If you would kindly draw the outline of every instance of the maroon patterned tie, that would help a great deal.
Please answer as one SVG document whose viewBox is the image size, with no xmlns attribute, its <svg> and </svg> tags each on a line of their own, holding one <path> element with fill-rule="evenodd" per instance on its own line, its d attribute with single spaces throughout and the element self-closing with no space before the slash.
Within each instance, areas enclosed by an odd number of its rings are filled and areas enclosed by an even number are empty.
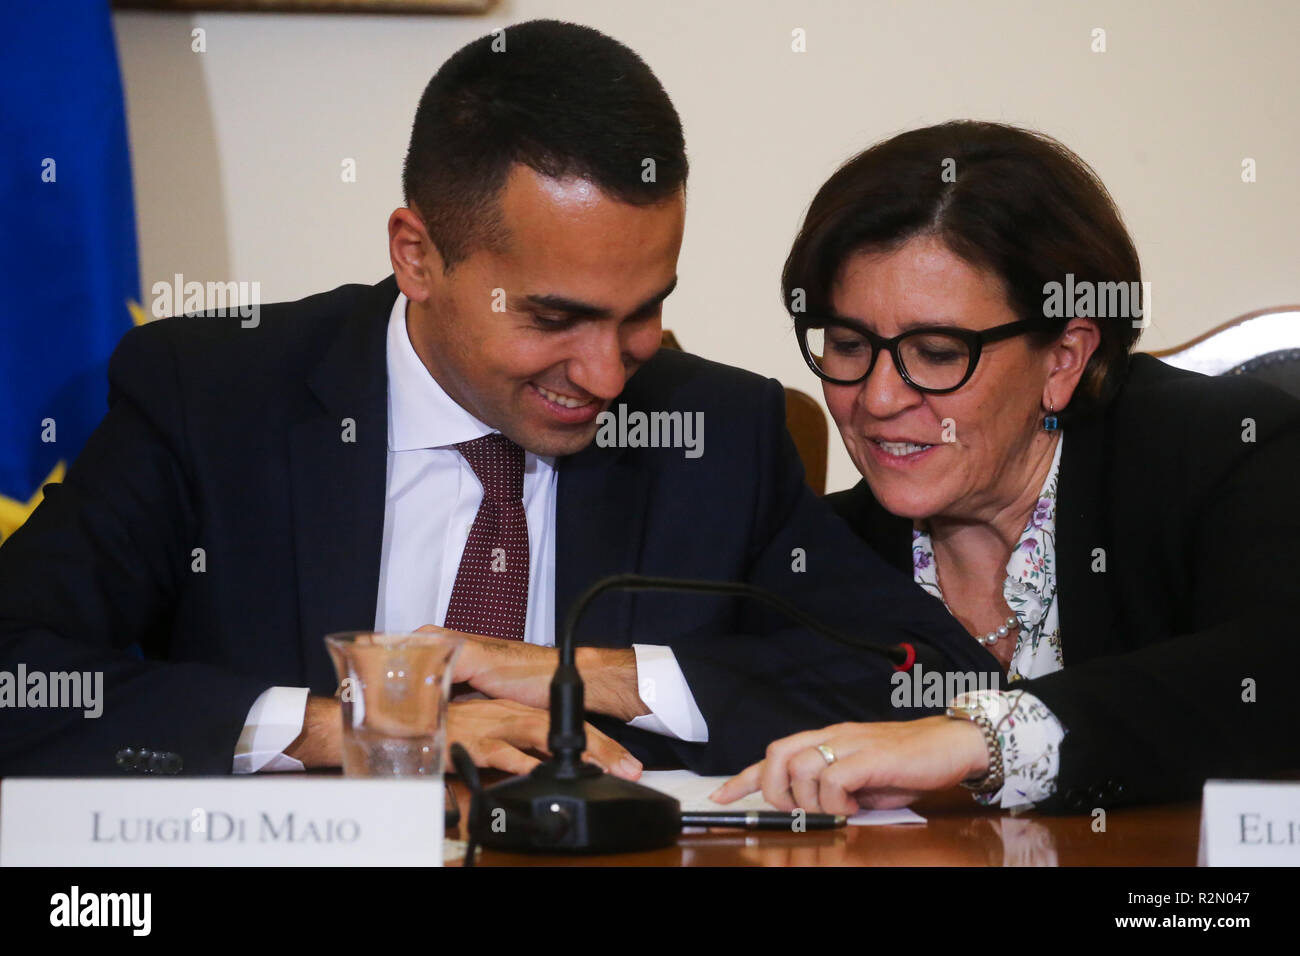
<svg viewBox="0 0 1300 956">
<path fill-rule="evenodd" d="M 457 631 L 523 641 L 527 614 L 529 570 L 529 548 L 526 517 L 522 500 L 524 449 L 499 433 L 455 445 L 472 468 L 484 488 L 483 500 L 468 534 L 443 626 Z"/>
</svg>

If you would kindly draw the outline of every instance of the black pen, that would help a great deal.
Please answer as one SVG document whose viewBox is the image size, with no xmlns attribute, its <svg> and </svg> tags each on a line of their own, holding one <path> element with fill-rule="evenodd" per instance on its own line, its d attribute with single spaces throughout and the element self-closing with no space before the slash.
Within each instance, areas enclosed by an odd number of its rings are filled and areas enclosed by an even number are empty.
<svg viewBox="0 0 1300 956">
<path fill-rule="evenodd" d="M 843 827 L 847 822 L 847 816 L 821 813 L 805 813 L 798 811 L 787 813 L 776 811 L 750 811 L 693 812 L 682 812 L 681 817 L 682 827 L 741 828 L 763 830 L 791 830 L 798 832 L 805 830 L 823 830 Z"/>
</svg>

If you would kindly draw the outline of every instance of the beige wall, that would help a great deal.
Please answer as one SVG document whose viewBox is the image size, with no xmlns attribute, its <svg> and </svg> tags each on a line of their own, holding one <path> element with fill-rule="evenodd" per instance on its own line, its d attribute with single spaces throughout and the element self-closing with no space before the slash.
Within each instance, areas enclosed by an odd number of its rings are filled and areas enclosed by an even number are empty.
<svg viewBox="0 0 1300 956">
<path fill-rule="evenodd" d="M 134 159 L 143 289 L 180 271 L 187 279 L 259 281 L 263 302 L 303 296 L 347 282 L 374 282 L 388 273 L 384 223 L 400 199 L 400 166 L 415 105 L 432 71 L 458 46 L 498 25 L 548 15 L 593 25 L 631 45 L 655 68 L 683 117 L 693 172 L 679 286 L 664 317 L 691 351 L 773 376 L 821 396 L 793 345 L 778 295 L 778 276 L 790 239 L 815 188 L 849 154 L 890 133 L 955 117 L 1012 121 L 1054 134 L 1095 166 L 1115 197 L 1137 241 L 1157 308 L 1144 347 L 1173 345 L 1249 309 L 1300 301 L 1296 232 L 1300 200 L 1299 5 L 1292 2 L 953 0 L 934 2 L 734 0 L 514 0 L 490 18 L 116 14 Z M 833 439 L 829 486 L 847 487 L 857 475 Z M 1092 28 L 1106 29 L 1107 53 L 1090 52 Z M 1244 157 L 1257 160 L 1258 182 L 1240 181 Z M 192 28 L 206 30 L 206 53 L 190 52 Z M 355 158 L 359 181 L 341 182 L 340 163 Z M 807 53 L 791 52 L 793 29 L 806 30 Z"/>
</svg>

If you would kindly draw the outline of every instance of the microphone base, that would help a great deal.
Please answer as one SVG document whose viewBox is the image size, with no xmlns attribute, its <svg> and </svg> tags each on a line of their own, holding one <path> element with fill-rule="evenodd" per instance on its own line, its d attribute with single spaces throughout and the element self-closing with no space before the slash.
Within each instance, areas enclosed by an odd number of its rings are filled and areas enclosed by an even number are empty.
<svg viewBox="0 0 1300 956">
<path fill-rule="evenodd" d="M 485 848 L 513 852 L 596 854 L 657 849 L 673 845 L 681 829 L 680 804 L 676 799 L 648 787 L 606 774 L 591 764 L 581 764 L 577 774 L 560 774 L 557 762 L 539 764 L 531 773 L 511 778 L 484 790 L 485 805 L 492 808 L 480 823 L 480 839 Z"/>
</svg>

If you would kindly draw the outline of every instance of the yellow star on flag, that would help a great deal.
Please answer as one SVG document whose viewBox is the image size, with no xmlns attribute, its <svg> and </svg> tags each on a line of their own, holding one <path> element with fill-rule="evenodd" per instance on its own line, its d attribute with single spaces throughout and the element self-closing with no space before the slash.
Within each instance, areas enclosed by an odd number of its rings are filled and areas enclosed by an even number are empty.
<svg viewBox="0 0 1300 956">
<path fill-rule="evenodd" d="M 62 482 L 65 472 L 65 462 L 59 461 L 44 481 L 38 487 L 31 499 L 26 503 L 0 494 L 0 540 L 5 539 L 22 525 L 43 499 L 43 485 L 53 482 Z"/>
</svg>

